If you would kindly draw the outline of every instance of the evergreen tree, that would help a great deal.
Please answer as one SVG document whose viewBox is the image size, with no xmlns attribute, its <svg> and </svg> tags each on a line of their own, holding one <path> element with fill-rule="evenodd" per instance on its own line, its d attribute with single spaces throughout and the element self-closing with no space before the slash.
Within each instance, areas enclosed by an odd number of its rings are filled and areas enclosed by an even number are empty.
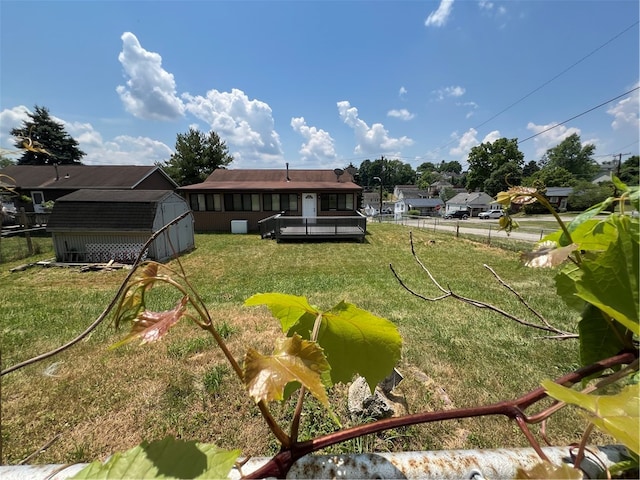
<svg viewBox="0 0 640 480">
<path fill-rule="evenodd" d="M 19 165 L 70 164 L 81 164 L 81 158 L 86 154 L 78 148 L 79 143 L 66 132 L 62 124 L 55 121 L 51 118 L 48 108 L 35 105 L 33 113 L 28 113 L 30 120 L 24 120 L 21 128 L 13 128 L 10 133 L 16 138 L 15 146 L 25 152 L 18 161 Z"/>
<path fill-rule="evenodd" d="M 167 174 L 180 186 L 201 183 L 217 168 L 226 166 L 232 162 L 233 158 L 229 153 L 225 142 L 221 140 L 217 133 L 212 130 L 207 134 L 191 127 L 188 132 L 183 134 L 178 134 L 175 146 L 175 152 L 168 161 L 160 165 Z"/>
</svg>

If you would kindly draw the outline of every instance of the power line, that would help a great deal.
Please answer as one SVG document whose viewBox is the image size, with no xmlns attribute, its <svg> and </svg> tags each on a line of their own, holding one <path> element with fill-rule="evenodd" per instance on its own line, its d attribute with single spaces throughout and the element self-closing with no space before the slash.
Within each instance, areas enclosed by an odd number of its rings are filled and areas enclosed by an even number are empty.
<svg viewBox="0 0 640 480">
<path fill-rule="evenodd" d="M 580 59 L 547 81 L 497 113 L 480 124 L 472 128 L 477 130 L 479 128 L 485 125 L 489 122 L 521 102 L 546 86 L 600 50 L 640 23 L 638 20 L 632 24 Z M 439 151 L 454 143 L 458 140 L 455 139 L 437 148 L 435 151 Z"/>
<path fill-rule="evenodd" d="M 518 145 L 526 141 L 536 137 L 551 130 L 560 126 L 570 121 L 580 117 L 609 103 L 627 95 L 639 89 L 640 87 L 636 87 L 618 96 L 604 102 L 583 112 L 568 119 L 555 125 L 541 131 L 533 135 L 522 140 L 518 141 Z"/>
<path fill-rule="evenodd" d="M 494 119 L 511 108 L 546 86 L 573 68 L 622 35 L 632 28 L 638 25 L 639 22 L 637 21 L 631 25 L 580 59 L 538 87 L 528 93 L 502 110 L 480 124 L 473 128 L 477 129 L 483 126 L 490 121 Z"/>
</svg>

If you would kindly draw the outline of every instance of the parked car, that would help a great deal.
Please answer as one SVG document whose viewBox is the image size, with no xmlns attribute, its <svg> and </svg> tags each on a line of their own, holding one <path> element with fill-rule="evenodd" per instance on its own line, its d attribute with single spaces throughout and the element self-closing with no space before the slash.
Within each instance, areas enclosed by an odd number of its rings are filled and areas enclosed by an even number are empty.
<svg viewBox="0 0 640 480">
<path fill-rule="evenodd" d="M 443 216 L 444 219 L 451 219 L 456 218 L 464 220 L 466 220 L 471 216 L 471 212 L 468 210 L 461 209 L 461 210 L 452 211 L 445 214 Z"/>
<path fill-rule="evenodd" d="M 496 209 L 494 210 L 490 210 L 483 212 L 479 213 L 478 218 L 481 219 L 496 219 L 501 217 L 504 215 L 502 210 Z"/>
</svg>

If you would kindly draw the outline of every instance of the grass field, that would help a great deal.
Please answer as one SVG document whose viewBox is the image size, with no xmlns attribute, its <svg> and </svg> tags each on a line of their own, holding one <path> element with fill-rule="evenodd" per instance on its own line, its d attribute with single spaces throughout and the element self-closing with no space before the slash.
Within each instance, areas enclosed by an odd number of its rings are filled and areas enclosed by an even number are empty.
<svg viewBox="0 0 640 480">
<path fill-rule="evenodd" d="M 499 316 L 449 299 L 437 302 L 424 302 L 402 289 L 388 268 L 391 263 L 410 287 L 429 297 L 439 293 L 411 256 L 408 227 L 388 224 L 371 224 L 365 243 L 336 242 L 282 243 L 260 239 L 257 235 L 196 235 L 196 249 L 179 260 L 203 298 L 235 357 L 241 359 L 248 346 L 267 353 L 280 332 L 266 309 L 243 307 L 244 299 L 258 292 L 278 292 L 306 296 L 312 304 L 327 310 L 343 299 L 397 324 L 404 341 L 402 359 L 398 367 L 405 378 L 395 392 L 405 399 L 409 412 L 480 405 L 513 398 L 537 387 L 542 379 L 559 376 L 577 367 L 577 342 L 544 340 L 541 334 Z M 218 349 L 205 333 L 187 322 L 177 325 L 163 341 L 145 347 L 127 346 L 111 351 L 108 346 L 124 336 L 126 331 L 115 331 L 109 318 L 86 339 L 60 355 L 2 377 L 2 462 L 14 465 L 54 439 L 45 451 L 30 459 L 30 463 L 67 463 L 103 458 L 115 451 L 129 448 L 144 439 L 158 439 L 168 434 L 242 449 L 244 454 L 268 455 L 278 447 Z M 34 267 L 10 274 L 9 269 L 32 259 L 1 263 L 2 369 L 65 343 L 83 330 L 101 313 L 128 272 L 124 270 L 87 272 L 70 269 Z M 415 251 L 439 281 L 462 295 L 491 303 L 531 321 L 535 320 L 519 301 L 495 280 L 483 264 L 491 267 L 554 325 L 575 332 L 577 319 L 554 295 L 553 270 L 530 270 L 520 265 L 517 253 L 437 232 L 415 231 Z M 482 448 L 527 445 L 515 425 L 502 418 L 463 420 L 404 429 L 338 446 L 334 451 Z M 555 444 L 576 442 L 585 425 L 562 411 L 546 428 Z M 302 437 L 329 432 L 335 427 L 322 410 L 310 401 L 303 415 Z M 350 425 L 346 404 L 347 386 L 337 385 L 330 394 L 345 427 Z M 170 308 L 180 297 L 163 287 L 153 294 L 158 307 Z M 277 416 L 284 420 L 294 411 L 292 404 L 272 405 Z M 38 258 L 51 258 L 52 252 L 44 249 Z"/>
</svg>

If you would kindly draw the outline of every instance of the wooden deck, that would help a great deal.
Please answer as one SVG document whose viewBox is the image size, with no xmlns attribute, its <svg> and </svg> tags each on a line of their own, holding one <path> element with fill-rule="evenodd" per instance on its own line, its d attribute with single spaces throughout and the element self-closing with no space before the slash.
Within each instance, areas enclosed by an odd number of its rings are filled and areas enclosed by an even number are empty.
<svg viewBox="0 0 640 480">
<path fill-rule="evenodd" d="M 363 242 L 366 234 L 366 217 L 362 215 L 356 216 L 306 217 L 295 217 L 278 214 L 263 221 L 261 225 L 261 234 L 263 238 L 273 238 L 279 242 L 285 240 L 298 240 L 345 239 L 350 239 Z"/>
</svg>

